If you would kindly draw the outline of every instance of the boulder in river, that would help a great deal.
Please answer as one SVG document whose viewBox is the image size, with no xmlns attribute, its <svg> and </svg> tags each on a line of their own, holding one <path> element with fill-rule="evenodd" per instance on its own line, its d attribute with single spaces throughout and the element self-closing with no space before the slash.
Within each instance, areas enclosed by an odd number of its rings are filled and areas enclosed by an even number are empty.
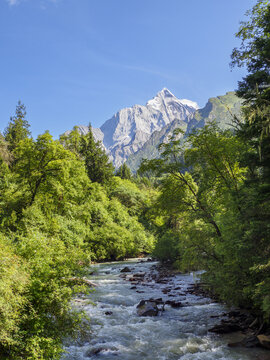
<svg viewBox="0 0 270 360">
<path fill-rule="evenodd" d="M 95 347 L 91 348 L 85 352 L 84 356 L 87 357 L 91 358 L 92 357 L 101 354 L 99 353 L 111 352 L 115 354 L 116 350 L 117 351 L 119 350 L 115 347 L 110 347 L 102 346 L 100 347 Z"/>
<path fill-rule="evenodd" d="M 157 308 L 157 303 L 153 301 L 143 300 L 137 305 L 137 314 L 140 316 L 157 316 L 159 311 L 158 306 Z"/>
<path fill-rule="evenodd" d="M 159 298 L 153 299 L 155 298 L 151 298 L 147 301 L 154 302 L 157 304 L 162 304 L 163 306 L 164 302 L 162 299 L 163 298 Z"/>
<path fill-rule="evenodd" d="M 128 267 L 124 267 L 123 270 L 122 268 L 120 272 L 123 273 L 131 272 L 131 269 Z"/>
<path fill-rule="evenodd" d="M 113 312 L 111 311 L 106 311 L 105 314 L 106 315 L 108 316 L 113 314 Z"/>
<path fill-rule="evenodd" d="M 183 307 L 183 304 L 181 302 L 177 301 L 168 300 L 164 303 L 167 304 L 174 308 L 178 308 Z"/>
<path fill-rule="evenodd" d="M 223 324 L 216 325 L 212 328 L 207 331 L 219 334 L 224 334 L 233 332 L 241 330 L 241 328 L 238 324 L 234 323 L 221 323 Z"/>
<path fill-rule="evenodd" d="M 258 346 L 260 344 L 258 338 L 256 336 L 252 335 L 251 336 L 247 336 L 242 339 L 242 340 L 237 342 L 231 343 L 228 344 L 229 347 L 241 347 L 252 348 Z"/>
<path fill-rule="evenodd" d="M 137 273 L 133 275 L 133 277 L 138 278 L 142 278 L 147 274 L 144 272 L 142 273 Z"/>
</svg>

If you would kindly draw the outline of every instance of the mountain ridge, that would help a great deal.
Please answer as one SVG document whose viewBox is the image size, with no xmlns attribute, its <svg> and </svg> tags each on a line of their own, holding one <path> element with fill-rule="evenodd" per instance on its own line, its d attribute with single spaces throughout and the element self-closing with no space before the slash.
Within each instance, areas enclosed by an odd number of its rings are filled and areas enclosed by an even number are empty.
<svg viewBox="0 0 270 360">
<path fill-rule="evenodd" d="M 233 115 L 240 116 L 240 108 L 243 102 L 236 96 L 235 92 L 228 92 L 224 95 L 210 98 L 203 108 L 199 108 L 198 104 L 191 100 L 183 99 L 179 99 L 166 88 L 164 88 L 151 99 L 147 101 L 145 105 L 136 104 L 131 107 L 126 107 L 118 111 L 99 128 L 91 128 L 96 141 L 100 141 L 114 165 L 118 169 L 125 161 L 134 173 L 137 169 L 142 158 L 153 158 L 158 157 L 158 145 L 162 142 L 167 141 L 175 128 L 180 127 L 184 132 L 186 137 L 194 128 L 201 128 L 211 121 L 215 120 L 220 127 L 224 129 L 233 126 L 230 124 Z M 88 126 L 80 125 L 76 127 L 80 133 L 85 134 L 88 132 Z"/>
<path fill-rule="evenodd" d="M 198 104 L 193 101 L 185 99 L 180 100 L 166 88 L 164 88 L 144 105 L 137 104 L 132 106 L 121 109 L 117 112 L 98 129 L 92 128 L 95 139 L 102 142 L 110 158 L 113 162 L 116 169 L 120 166 L 127 160 L 129 156 L 141 149 L 143 145 L 155 131 L 159 131 L 165 126 L 172 122 L 176 119 L 185 121 L 193 115 L 198 108 Z M 85 134 L 89 128 L 81 125 L 77 127 L 81 133 Z"/>
<path fill-rule="evenodd" d="M 185 137 L 195 129 L 201 128 L 214 120 L 220 128 L 223 129 L 231 128 L 233 125 L 233 116 L 241 117 L 241 110 L 242 100 L 236 96 L 235 92 L 231 91 L 226 93 L 225 95 L 209 98 L 206 104 L 203 108 L 197 110 L 189 120 L 187 124 L 176 120 L 169 124 L 160 131 L 153 133 L 149 139 L 145 143 L 142 148 L 128 158 L 126 162 L 127 165 L 134 173 L 138 168 L 143 158 L 151 159 L 158 158 L 159 154 L 158 147 L 160 143 L 167 141 L 175 128 L 181 128 L 184 132 L 183 138 Z"/>
</svg>

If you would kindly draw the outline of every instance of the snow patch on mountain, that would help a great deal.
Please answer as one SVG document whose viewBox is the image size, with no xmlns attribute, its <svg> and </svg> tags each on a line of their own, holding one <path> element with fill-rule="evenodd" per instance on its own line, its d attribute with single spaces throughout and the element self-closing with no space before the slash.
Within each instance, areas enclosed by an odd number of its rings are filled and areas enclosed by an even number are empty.
<svg viewBox="0 0 270 360">
<path fill-rule="evenodd" d="M 190 107 L 192 107 L 196 109 L 197 111 L 199 108 L 199 107 L 197 103 L 193 101 L 185 99 L 180 99 L 180 101 L 181 103 Z"/>
</svg>

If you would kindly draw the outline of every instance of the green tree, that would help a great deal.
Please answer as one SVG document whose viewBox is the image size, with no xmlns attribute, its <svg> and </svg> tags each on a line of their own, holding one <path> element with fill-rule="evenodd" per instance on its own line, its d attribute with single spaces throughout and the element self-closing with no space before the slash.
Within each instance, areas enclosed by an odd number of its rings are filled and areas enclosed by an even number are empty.
<svg viewBox="0 0 270 360">
<path fill-rule="evenodd" d="M 79 132 L 78 127 L 79 126 L 74 126 L 72 130 L 72 131 L 66 133 L 61 135 L 59 140 L 62 145 L 67 149 L 73 152 L 77 155 L 79 156 L 80 154 L 82 142 L 81 140 L 82 138 L 82 134 Z"/>
<path fill-rule="evenodd" d="M 10 245 L 8 239 L 6 238 L 0 233 L 0 256 L 1 260 L 0 265 L 0 271 L 1 273 L 0 280 L 0 349 L 1 355 L 5 354 L 8 349 L 18 346 L 21 339 L 19 332 L 19 327 L 22 321 L 23 312 L 27 304 L 27 299 L 25 295 L 27 290 L 27 286 L 29 282 L 29 275 L 27 270 L 26 262 L 21 258 L 15 254 L 14 250 Z"/>
<path fill-rule="evenodd" d="M 236 35 L 242 42 L 240 48 L 235 48 L 232 53 L 232 66 L 246 66 L 249 74 L 240 81 L 237 94 L 247 100 L 247 104 L 255 106 L 264 104 L 269 105 L 270 95 L 270 71 L 269 73 L 270 65 L 270 4 L 268 0 L 259 0 L 253 8 L 246 13 L 250 20 L 246 21 L 242 21 L 240 28 Z"/>
<path fill-rule="evenodd" d="M 29 129 L 30 125 L 26 119 L 26 109 L 24 105 L 19 101 L 17 106 L 16 107 L 16 111 L 15 116 L 11 117 L 8 125 L 4 132 L 5 139 L 8 143 L 8 148 L 10 152 L 14 151 L 14 150 L 21 140 L 23 140 L 29 137 L 30 133 Z"/>
<path fill-rule="evenodd" d="M 130 180 L 132 176 L 131 172 L 129 168 L 126 164 L 125 162 L 124 164 L 119 167 L 116 172 L 116 176 L 118 176 L 122 178 L 122 179 L 126 179 Z"/>
<path fill-rule="evenodd" d="M 207 270 L 206 275 L 208 282 L 222 299 L 240 304 L 253 302 L 250 297 L 243 293 L 243 289 L 250 291 L 250 269 L 254 264 L 254 246 L 250 243 L 244 244 L 245 229 L 240 220 L 242 210 L 239 204 L 242 194 L 241 190 L 246 174 L 246 168 L 241 167 L 240 160 L 242 153 L 247 150 L 247 146 L 230 131 L 222 131 L 213 123 L 188 136 L 186 145 L 179 140 L 173 136 L 170 141 L 162 146 L 161 159 L 144 162 L 141 169 L 156 171 L 159 176 L 163 176 L 160 186 L 160 194 L 157 200 L 156 206 L 163 218 L 163 229 L 154 253 L 161 259 L 176 261 L 184 269 L 198 267 Z"/>
<path fill-rule="evenodd" d="M 237 35 L 242 41 L 241 47 L 232 52 L 232 66 L 246 66 L 248 74 L 239 84 L 237 94 L 245 100 L 245 106 L 243 110 L 244 120 L 238 127 L 237 136 L 247 143 L 250 148 L 249 152 L 244 152 L 241 160 L 243 165 L 249 168 L 248 176 L 241 190 L 243 194 L 241 201 L 242 214 L 241 219 L 245 227 L 244 237 L 245 241 L 253 250 L 256 255 L 252 268 L 251 274 L 256 291 L 250 291 L 254 301 L 269 320 L 270 313 L 270 299 L 266 292 L 270 290 L 269 261 L 269 250 L 270 230 L 269 226 L 270 212 L 270 91 L 270 2 L 261 0 L 247 13 L 249 21 L 243 22 Z"/>
<path fill-rule="evenodd" d="M 96 182 L 103 184 L 109 183 L 113 176 L 114 168 L 107 155 L 104 149 L 102 149 L 100 142 L 96 142 L 91 129 L 91 125 L 89 125 L 89 132 L 81 138 L 81 143 L 80 154 L 84 160 L 87 173 L 91 181 Z"/>
<path fill-rule="evenodd" d="M 17 161 L 14 169 L 18 177 L 19 177 L 20 185 L 25 187 L 25 198 L 29 193 L 29 199 L 28 203 L 31 207 L 39 191 L 50 193 L 55 192 L 55 196 L 61 196 L 61 186 L 59 186 L 64 180 L 72 161 L 76 161 L 74 154 L 67 150 L 58 142 L 53 140 L 51 135 L 47 132 L 42 135 L 39 135 L 36 141 L 32 139 L 26 139 L 18 145 L 15 152 Z"/>
</svg>

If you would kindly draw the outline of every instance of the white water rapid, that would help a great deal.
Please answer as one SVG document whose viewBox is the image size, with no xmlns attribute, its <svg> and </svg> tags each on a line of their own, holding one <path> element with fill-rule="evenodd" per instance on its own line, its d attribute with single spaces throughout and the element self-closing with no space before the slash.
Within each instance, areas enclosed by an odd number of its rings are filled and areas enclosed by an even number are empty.
<svg viewBox="0 0 270 360">
<path fill-rule="evenodd" d="M 194 281 L 193 274 L 179 274 L 169 279 L 167 284 L 152 282 L 136 284 L 137 289 L 131 289 L 131 283 L 121 277 L 120 270 L 127 265 L 133 272 L 128 274 L 144 272 L 148 273 L 153 272 L 151 268 L 155 262 L 140 262 L 133 260 L 128 262 L 100 264 L 93 267 L 96 272 L 91 278 L 98 286 L 95 292 L 90 294 L 87 299 L 75 302 L 77 307 L 82 307 L 91 318 L 91 332 L 84 342 L 69 343 L 66 347 L 67 354 L 63 355 L 62 360 L 81 360 L 94 359 L 136 360 L 236 360 L 247 360 L 264 359 L 266 351 L 259 349 L 231 348 L 226 345 L 229 341 L 237 341 L 236 335 L 222 336 L 208 333 L 208 329 L 220 322 L 218 318 L 212 318 L 229 310 L 222 305 L 214 302 L 210 299 L 190 294 L 184 292 Z M 154 317 L 141 317 L 137 315 L 136 307 L 141 299 L 160 298 L 164 301 L 169 300 L 181 301 L 185 306 L 178 308 L 173 308 L 169 305 L 165 305 L 165 311 Z M 165 294 L 161 291 L 171 285 L 178 289 Z M 96 304 L 90 303 L 90 300 Z"/>
</svg>

